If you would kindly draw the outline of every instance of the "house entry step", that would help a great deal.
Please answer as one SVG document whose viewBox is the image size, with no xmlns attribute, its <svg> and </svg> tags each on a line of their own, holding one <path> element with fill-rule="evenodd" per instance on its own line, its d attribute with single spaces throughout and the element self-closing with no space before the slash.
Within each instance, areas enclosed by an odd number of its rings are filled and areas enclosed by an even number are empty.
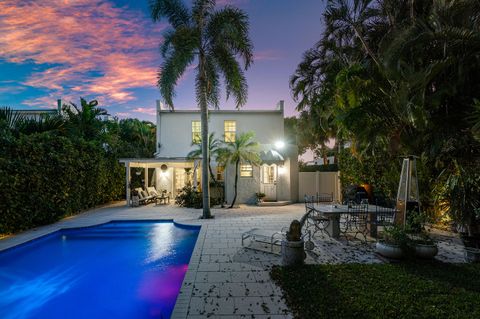
<svg viewBox="0 0 480 319">
<path fill-rule="evenodd" d="M 264 207 L 277 206 L 284 206 L 292 204 L 292 201 L 266 201 L 258 203 L 258 206 Z"/>
</svg>

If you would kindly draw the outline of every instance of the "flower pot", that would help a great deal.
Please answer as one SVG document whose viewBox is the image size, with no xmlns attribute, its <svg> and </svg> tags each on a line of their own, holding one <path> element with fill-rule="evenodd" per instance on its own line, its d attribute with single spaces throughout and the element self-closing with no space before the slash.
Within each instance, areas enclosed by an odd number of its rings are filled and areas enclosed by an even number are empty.
<svg viewBox="0 0 480 319">
<path fill-rule="evenodd" d="M 415 255 L 416 256 L 420 258 L 429 259 L 433 258 L 434 257 L 438 254 L 438 247 L 434 244 L 422 244 L 416 243 L 414 247 Z"/>
<path fill-rule="evenodd" d="M 139 196 L 133 195 L 131 198 L 131 206 L 134 207 L 138 207 L 139 205 Z"/>
<path fill-rule="evenodd" d="M 304 249 L 304 240 L 297 241 L 293 241 L 283 240 L 281 244 L 282 265 L 287 266 L 300 265 L 304 263 L 306 256 Z"/>
<path fill-rule="evenodd" d="M 465 247 L 464 257 L 466 262 L 471 263 L 480 263 L 480 249 L 476 248 Z"/>
<path fill-rule="evenodd" d="M 376 243 L 376 252 L 385 257 L 393 259 L 401 259 L 404 255 L 403 251 L 400 246 L 394 244 L 388 243 L 381 241 L 380 241 Z"/>
</svg>

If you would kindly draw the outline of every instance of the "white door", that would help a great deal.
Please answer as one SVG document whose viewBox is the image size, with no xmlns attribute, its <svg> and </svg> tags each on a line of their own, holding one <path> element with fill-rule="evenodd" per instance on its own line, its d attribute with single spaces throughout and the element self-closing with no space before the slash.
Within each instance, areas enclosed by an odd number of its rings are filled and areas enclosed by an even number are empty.
<svg viewBox="0 0 480 319">
<path fill-rule="evenodd" d="M 265 200 L 272 201 L 277 201 L 277 165 L 274 164 L 270 165 L 263 164 L 262 167 L 261 186 L 262 192 L 266 194 Z"/>
</svg>

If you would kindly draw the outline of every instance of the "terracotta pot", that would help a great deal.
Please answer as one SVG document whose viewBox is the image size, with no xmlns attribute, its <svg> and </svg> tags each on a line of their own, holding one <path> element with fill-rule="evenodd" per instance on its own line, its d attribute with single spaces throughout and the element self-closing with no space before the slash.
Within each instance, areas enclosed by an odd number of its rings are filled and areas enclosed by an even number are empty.
<svg viewBox="0 0 480 319">
<path fill-rule="evenodd" d="M 438 254 L 438 247 L 434 244 L 420 244 L 416 243 L 414 247 L 415 252 L 415 256 L 420 257 L 418 258 L 430 259 L 434 257 Z"/>
<path fill-rule="evenodd" d="M 403 258 L 404 254 L 403 251 L 400 246 L 393 244 L 388 243 L 381 241 L 380 241 L 376 243 L 376 252 L 385 257 L 393 259 L 399 259 Z"/>
</svg>

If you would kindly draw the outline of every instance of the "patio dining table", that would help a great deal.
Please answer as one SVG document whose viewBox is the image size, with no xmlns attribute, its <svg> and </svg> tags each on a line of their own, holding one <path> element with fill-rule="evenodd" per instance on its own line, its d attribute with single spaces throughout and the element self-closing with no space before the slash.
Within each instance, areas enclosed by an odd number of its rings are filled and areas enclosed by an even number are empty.
<svg viewBox="0 0 480 319">
<path fill-rule="evenodd" d="M 330 220 L 326 230 L 332 238 L 340 238 L 340 221 L 341 215 L 349 214 L 349 210 L 348 205 L 336 204 L 317 204 L 319 205 L 314 205 L 314 209 L 322 214 Z M 376 218 L 377 209 L 377 205 L 368 205 L 368 210 L 365 211 L 368 212 L 368 217 L 370 221 Z M 369 230 L 369 234 L 372 238 L 377 236 L 377 226 L 373 223 L 367 223 L 367 227 Z"/>
</svg>

